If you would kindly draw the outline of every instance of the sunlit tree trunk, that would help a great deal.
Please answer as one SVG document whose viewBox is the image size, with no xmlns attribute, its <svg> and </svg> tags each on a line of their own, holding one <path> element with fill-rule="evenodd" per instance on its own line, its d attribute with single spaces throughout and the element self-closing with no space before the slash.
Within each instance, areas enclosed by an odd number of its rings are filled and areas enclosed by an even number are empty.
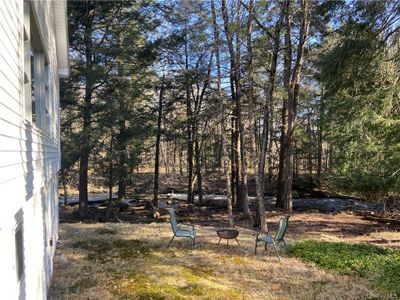
<svg viewBox="0 0 400 300">
<path fill-rule="evenodd" d="M 193 123 L 192 117 L 193 118 L 191 102 L 190 93 L 190 85 L 189 66 L 188 29 L 188 21 L 186 16 L 185 21 L 185 88 L 186 106 L 187 128 L 187 161 L 188 183 L 188 190 L 187 203 L 194 203 L 193 184 L 193 126 L 192 121 Z"/>
<path fill-rule="evenodd" d="M 222 0 L 222 12 L 224 23 L 224 27 L 229 51 L 230 57 L 230 68 L 233 75 L 233 80 L 230 80 L 234 82 L 236 93 L 232 94 L 232 98 L 234 99 L 236 106 L 236 118 L 238 126 L 238 131 L 240 146 L 240 163 L 241 185 L 243 201 L 243 211 L 245 219 L 249 217 L 249 204 L 248 195 L 247 172 L 247 157 L 245 139 L 245 132 L 242 117 L 241 89 L 240 84 L 240 30 L 237 28 L 236 37 L 236 51 L 234 50 L 232 33 L 230 29 L 226 0 Z M 240 13 L 241 1 L 237 0 L 237 15 L 236 26 L 240 26 Z M 231 90 L 235 90 L 232 87 Z"/>
<path fill-rule="evenodd" d="M 220 134 L 222 150 L 222 157 L 225 179 L 226 185 L 226 189 L 228 212 L 228 218 L 230 226 L 234 226 L 232 205 L 231 182 L 229 166 L 230 165 L 229 160 L 226 137 L 225 135 L 227 131 L 225 124 L 225 112 L 223 100 L 222 96 L 221 83 L 221 67 L 219 47 L 220 42 L 219 33 L 218 27 L 216 19 L 216 13 L 215 9 L 214 0 L 211 0 L 211 5 L 213 21 L 214 33 L 214 49 L 216 58 L 217 72 L 217 87 L 218 91 L 219 111 L 219 120 L 221 128 L 220 130 Z"/>
<path fill-rule="evenodd" d="M 304 52 L 305 43 L 308 35 L 309 21 L 308 0 L 301 0 L 301 22 L 299 34 L 299 42 L 297 48 L 295 63 L 293 70 L 291 66 L 292 62 L 291 55 L 292 46 L 291 37 L 292 15 L 291 14 L 291 1 L 287 1 L 285 45 L 286 50 L 285 57 L 285 87 L 287 90 L 287 130 L 285 130 L 284 143 L 280 146 L 285 148 L 283 157 L 280 159 L 283 165 L 281 170 L 283 171 L 280 182 L 281 192 L 279 200 L 280 202 L 286 210 L 291 211 L 292 209 L 292 195 L 293 173 L 293 162 L 295 146 L 295 134 L 294 136 L 297 113 L 297 107 L 299 95 L 299 90 L 300 78 Z"/>
<path fill-rule="evenodd" d="M 255 139 L 255 135 L 254 106 L 255 108 L 254 93 L 253 68 L 252 36 L 253 20 L 253 0 L 250 0 L 248 8 L 247 38 L 247 73 L 249 109 L 249 124 L 250 156 L 255 174 L 257 201 L 257 219 L 256 223 L 258 223 L 261 230 L 265 231 L 265 215 L 264 192 L 264 167 L 260 165 L 261 160 L 257 159 L 257 155 Z M 262 149 L 260 151 L 265 153 L 265 140 L 268 137 L 264 135 L 261 138 Z M 263 121 L 267 123 L 267 120 Z M 264 159 L 264 165 L 265 163 L 265 157 Z"/>
</svg>

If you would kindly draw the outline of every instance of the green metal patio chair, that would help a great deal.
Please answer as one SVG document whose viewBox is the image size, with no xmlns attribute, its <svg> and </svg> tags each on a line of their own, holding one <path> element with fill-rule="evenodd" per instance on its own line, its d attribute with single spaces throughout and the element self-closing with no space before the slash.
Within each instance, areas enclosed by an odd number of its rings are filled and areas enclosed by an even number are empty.
<svg viewBox="0 0 400 300">
<path fill-rule="evenodd" d="M 280 260 L 280 258 L 277 247 L 280 243 L 284 244 L 285 248 L 287 248 L 286 241 L 285 243 L 284 236 L 288 227 L 288 221 L 290 216 L 285 216 L 280 219 L 278 225 L 278 229 L 276 233 L 275 237 L 273 237 L 267 232 L 265 236 L 261 237 L 258 236 L 262 233 L 260 232 L 258 233 L 255 242 L 255 255 L 257 254 L 257 250 L 258 242 L 264 242 L 265 244 L 265 249 L 267 252 L 267 248 L 268 244 L 272 244 L 274 248 L 276 254 L 279 260 Z"/>
<path fill-rule="evenodd" d="M 171 226 L 174 234 L 170 242 L 168 243 L 167 248 L 170 246 L 175 237 L 186 237 L 191 239 L 193 247 L 195 246 L 195 239 L 196 233 L 194 229 L 194 226 L 191 226 L 192 228 L 193 229 L 181 228 L 182 224 L 178 225 L 176 220 L 174 207 L 169 209 L 170 221 Z"/>
</svg>

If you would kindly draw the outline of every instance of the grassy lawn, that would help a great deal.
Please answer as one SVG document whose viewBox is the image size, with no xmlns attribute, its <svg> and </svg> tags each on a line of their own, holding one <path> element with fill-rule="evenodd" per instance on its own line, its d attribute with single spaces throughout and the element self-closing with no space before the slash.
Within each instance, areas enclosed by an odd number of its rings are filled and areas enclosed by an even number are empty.
<svg viewBox="0 0 400 300">
<path fill-rule="evenodd" d="M 373 285 L 389 293 L 395 293 L 398 298 L 400 298 L 400 252 L 388 249 L 381 248 L 367 243 L 354 244 L 311 241 L 303 241 L 291 246 L 289 251 L 292 256 L 297 257 L 307 262 L 311 262 L 327 270 L 333 270 L 341 274 L 354 275 L 370 279 Z"/>
<path fill-rule="evenodd" d="M 375 283 L 379 281 L 356 275 L 360 272 L 338 272 L 319 268 L 313 264 L 285 255 L 280 263 L 271 250 L 268 254 L 259 249 L 258 255 L 254 255 L 254 242 L 255 232 L 244 228 L 239 228 L 239 248 L 234 241 L 228 250 L 224 244 L 217 245 L 218 240 L 213 227 L 196 226 L 198 247 L 190 248 L 190 240 L 176 239 L 170 248 L 165 248 L 171 236 L 170 223 L 132 224 L 105 223 L 101 224 L 66 224 L 60 224 L 60 239 L 55 258 L 54 274 L 49 299 L 378 299 L 391 298 L 387 291 L 394 289 Z M 307 257 L 308 249 L 313 250 L 320 244 L 301 243 L 291 249 L 293 254 L 311 262 L 318 263 Z M 332 269 L 341 269 L 340 264 Z M 387 258 L 393 254 L 389 250 Z"/>
</svg>

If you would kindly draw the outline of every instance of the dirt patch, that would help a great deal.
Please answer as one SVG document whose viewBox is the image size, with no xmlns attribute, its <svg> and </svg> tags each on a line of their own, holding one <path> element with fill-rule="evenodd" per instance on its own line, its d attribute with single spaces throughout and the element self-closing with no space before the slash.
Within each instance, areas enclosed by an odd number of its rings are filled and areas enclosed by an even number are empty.
<svg viewBox="0 0 400 300">
<path fill-rule="evenodd" d="M 366 219 L 361 215 L 356 214 L 351 211 L 347 211 L 328 213 L 324 213 L 314 209 L 309 209 L 304 211 L 299 211 L 290 213 L 289 228 L 287 234 L 291 239 L 343 240 L 353 242 L 357 242 L 362 241 L 394 248 L 400 249 L 400 226 L 393 224 L 380 222 Z M 221 228 L 229 226 L 226 209 L 222 208 L 208 207 L 197 207 L 192 205 L 188 205 L 184 202 L 180 202 L 175 207 L 180 222 L 192 224 L 198 226 L 210 226 L 216 228 Z M 118 213 L 118 219 L 125 223 L 138 224 L 164 223 L 168 221 L 169 217 L 167 207 L 160 210 L 160 217 L 154 220 L 152 212 L 146 209 L 142 201 L 124 211 Z M 80 221 L 76 206 L 60 206 L 60 223 L 75 223 Z M 256 204 L 252 203 L 252 218 L 248 219 L 244 219 L 241 211 L 234 208 L 234 217 L 236 226 L 250 230 L 254 230 L 253 224 L 255 205 Z M 268 227 L 272 230 L 276 229 L 276 225 L 280 217 L 287 214 L 283 211 L 276 210 L 270 202 L 266 209 L 267 210 L 266 217 Z M 105 231 L 98 234 L 116 234 L 113 232 L 109 232 Z M 87 223 L 97 223 L 92 220 L 86 220 Z M 111 219 L 110 222 L 119 222 L 115 219 Z"/>
</svg>

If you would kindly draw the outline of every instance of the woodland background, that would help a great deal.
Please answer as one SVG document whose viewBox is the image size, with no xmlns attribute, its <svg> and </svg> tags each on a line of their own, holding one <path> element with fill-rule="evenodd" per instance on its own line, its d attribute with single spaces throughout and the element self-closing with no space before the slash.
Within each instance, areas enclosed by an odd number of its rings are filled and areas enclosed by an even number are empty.
<svg viewBox="0 0 400 300">
<path fill-rule="evenodd" d="M 178 188 L 173 182 L 184 188 L 189 203 L 194 202 L 194 194 L 198 195 L 201 203 L 203 193 L 222 192 L 227 195 L 229 212 L 232 221 L 232 207 L 238 207 L 246 217 L 250 214 L 248 194 L 257 196 L 257 217 L 265 214 L 264 195 L 269 192 L 277 197 L 276 206 L 291 211 L 292 185 L 313 187 L 391 204 L 398 200 L 400 173 L 400 1 L 289 0 L 275 1 L 254 0 L 160 1 L 143 0 L 139 1 L 72 1 L 68 2 L 71 77 L 62 82 L 61 109 L 62 168 L 60 177 L 64 187 L 75 187 L 79 193 L 79 213 L 85 219 L 88 209 L 88 186 L 109 187 L 111 199 L 116 192 L 119 202 L 134 193 L 151 193 L 154 207 L 157 203 L 159 192 Z M 265 218 L 258 218 L 260 228 L 265 227 Z"/>
</svg>

